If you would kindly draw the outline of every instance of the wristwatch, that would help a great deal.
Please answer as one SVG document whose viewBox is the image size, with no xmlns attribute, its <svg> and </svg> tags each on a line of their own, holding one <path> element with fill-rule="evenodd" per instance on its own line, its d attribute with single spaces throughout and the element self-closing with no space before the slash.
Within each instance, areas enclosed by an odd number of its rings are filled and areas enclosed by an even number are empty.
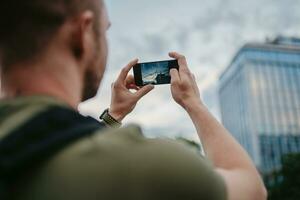
<svg viewBox="0 0 300 200">
<path fill-rule="evenodd" d="M 109 114 L 109 109 L 107 109 L 101 114 L 100 118 L 107 126 L 113 128 L 117 128 L 121 127 L 122 123 L 121 123 Z"/>
</svg>

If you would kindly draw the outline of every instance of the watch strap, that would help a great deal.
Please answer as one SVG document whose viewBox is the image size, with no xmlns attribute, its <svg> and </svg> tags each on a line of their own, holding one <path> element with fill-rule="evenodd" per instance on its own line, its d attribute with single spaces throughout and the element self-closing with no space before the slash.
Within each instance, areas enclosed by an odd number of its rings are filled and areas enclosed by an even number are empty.
<svg viewBox="0 0 300 200">
<path fill-rule="evenodd" d="M 117 120 L 109 114 L 109 109 L 107 109 L 101 114 L 100 118 L 107 126 L 115 128 L 119 128 L 122 124 Z"/>
</svg>

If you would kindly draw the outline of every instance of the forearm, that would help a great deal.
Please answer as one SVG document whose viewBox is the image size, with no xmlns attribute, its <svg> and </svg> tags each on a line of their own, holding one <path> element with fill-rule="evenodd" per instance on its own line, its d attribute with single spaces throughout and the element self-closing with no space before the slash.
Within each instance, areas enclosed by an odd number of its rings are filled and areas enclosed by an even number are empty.
<svg viewBox="0 0 300 200">
<path fill-rule="evenodd" d="M 197 105 L 186 108 L 196 128 L 205 150 L 208 157 L 213 163 L 216 169 L 223 177 L 227 185 L 229 199 L 266 199 L 266 190 L 258 172 L 250 158 L 246 152 L 236 140 L 231 135 L 210 113 L 205 106 L 199 104 L 195 104 Z"/>
<path fill-rule="evenodd" d="M 255 168 L 250 159 L 248 155 L 245 151 L 231 135 L 210 113 L 205 106 L 199 104 L 194 105 L 186 108 L 197 130 L 199 136 L 201 140 L 207 155 L 212 161 L 216 167 L 225 169 L 244 168 Z"/>
<path fill-rule="evenodd" d="M 228 200 L 250 200 L 254 199 L 259 200 L 267 200 L 267 193 L 262 180 L 259 174 L 249 156 L 241 146 L 233 137 L 212 115 L 199 99 L 195 98 L 193 101 L 192 99 L 181 104 L 189 114 L 197 130 L 207 156 L 213 163 L 216 171 L 223 179 L 226 185 Z"/>
</svg>

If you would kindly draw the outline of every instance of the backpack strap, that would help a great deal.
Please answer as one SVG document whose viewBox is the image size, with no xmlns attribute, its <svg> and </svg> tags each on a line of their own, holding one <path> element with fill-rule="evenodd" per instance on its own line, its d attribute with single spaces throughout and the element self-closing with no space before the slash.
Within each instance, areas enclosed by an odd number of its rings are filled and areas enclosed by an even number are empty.
<svg viewBox="0 0 300 200">
<path fill-rule="evenodd" d="M 65 108 L 57 106 L 52 106 L 45 111 L 37 115 L 11 133 L 0 141 L 0 185 L 10 185 L 27 172 L 38 166 L 43 162 L 49 159 L 61 150 L 72 143 L 82 138 L 93 134 L 105 128 L 104 124 L 99 122 L 92 118 L 88 117 L 84 117 L 75 111 Z"/>
</svg>

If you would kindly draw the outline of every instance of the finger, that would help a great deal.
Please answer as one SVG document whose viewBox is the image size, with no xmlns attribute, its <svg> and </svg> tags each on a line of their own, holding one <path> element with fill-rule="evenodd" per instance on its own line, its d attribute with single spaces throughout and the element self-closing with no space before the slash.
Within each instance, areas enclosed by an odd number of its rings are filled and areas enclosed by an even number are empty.
<svg viewBox="0 0 300 200">
<path fill-rule="evenodd" d="M 179 61 L 178 62 L 178 63 L 180 67 L 182 67 L 180 66 L 186 67 L 188 66 L 185 56 L 180 54 L 176 52 L 170 52 L 169 55 L 171 57 Z"/>
<path fill-rule="evenodd" d="M 125 81 L 126 88 L 129 89 L 139 90 L 141 88 L 136 85 L 134 77 L 132 75 L 128 75 Z"/>
<path fill-rule="evenodd" d="M 125 81 L 125 84 L 128 85 L 134 83 L 135 85 L 135 80 L 133 76 L 134 75 L 128 75 Z"/>
<path fill-rule="evenodd" d="M 140 90 L 140 87 L 139 87 L 134 84 L 130 84 L 125 87 L 129 90 L 131 89 L 136 90 Z"/>
<path fill-rule="evenodd" d="M 187 62 L 185 56 L 182 55 L 176 52 L 172 52 L 168 54 L 171 55 L 169 56 L 178 60 L 179 68 L 179 74 L 182 80 L 183 79 L 189 79 L 191 77 L 191 73 L 188 67 Z"/>
<path fill-rule="evenodd" d="M 122 85 L 125 80 L 129 72 L 132 68 L 134 66 L 138 63 L 138 59 L 136 59 L 134 60 L 129 63 L 122 69 L 120 74 L 117 80 L 118 83 L 122 83 Z"/>
<path fill-rule="evenodd" d="M 179 73 L 177 69 L 171 69 L 170 72 L 171 80 L 171 84 L 172 86 L 175 82 L 179 82 L 180 80 L 180 78 Z"/>
<path fill-rule="evenodd" d="M 154 89 L 154 85 L 147 85 L 143 87 L 134 94 L 136 95 L 138 99 L 140 99 Z"/>
</svg>

